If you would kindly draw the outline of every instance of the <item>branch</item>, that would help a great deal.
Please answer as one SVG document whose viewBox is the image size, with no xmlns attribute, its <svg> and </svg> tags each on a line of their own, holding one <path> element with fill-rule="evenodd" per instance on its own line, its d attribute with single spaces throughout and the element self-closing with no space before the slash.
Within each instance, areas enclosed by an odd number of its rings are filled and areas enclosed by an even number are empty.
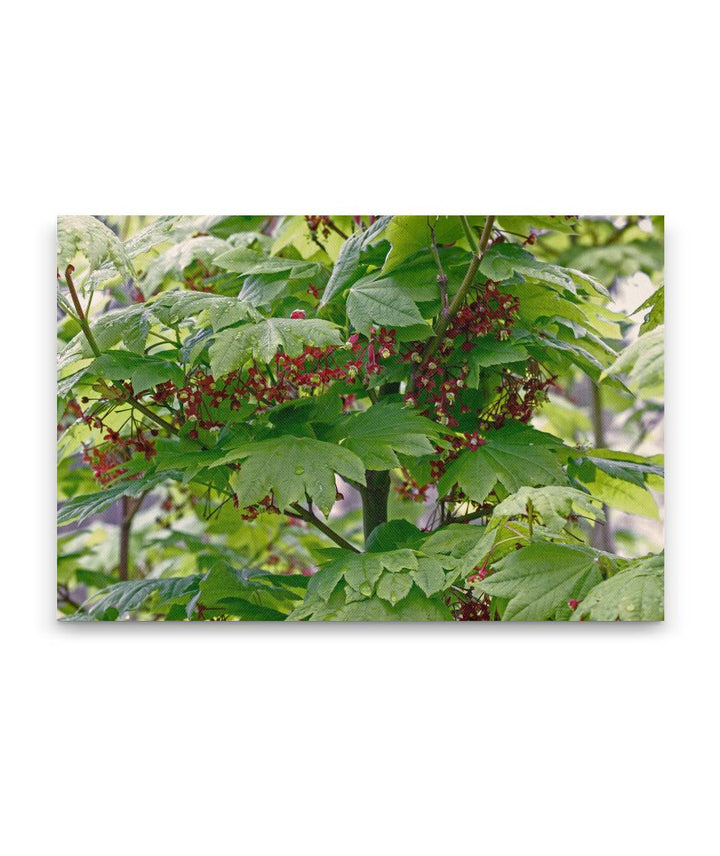
<svg viewBox="0 0 720 856">
<path fill-rule="evenodd" d="M 430 230 L 431 238 L 431 247 L 439 272 L 437 276 L 437 280 L 440 290 L 442 306 L 442 313 L 448 312 L 448 303 L 447 288 L 448 278 L 444 271 L 440 257 L 435 237 L 435 232 L 428 217 L 428 226 Z M 475 245 L 471 245 L 475 249 Z"/>
<path fill-rule="evenodd" d="M 81 305 L 72 277 L 74 270 L 73 265 L 68 265 L 65 272 L 65 278 L 82 330 L 96 358 L 101 356 L 101 351 L 94 337 L 86 316 Z M 156 414 L 148 407 L 142 403 L 133 395 L 128 395 L 123 388 L 124 400 L 152 421 L 173 435 L 178 435 L 178 430 L 171 424 Z"/>
<path fill-rule="evenodd" d="M 423 353 L 421 361 L 412 375 L 408 387 L 407 393 L 415 392 L 415 379 L 426 362 L 433 356 L 440 345 L 447 329 L 462 305 L 476 275 L 489 241 L 494 221 L 494 215 L 490 215 L 486 219 L 477 253 L 474 254 L 460 288 L 447 309 L 440 314 L 435 334 L 429 341 Z"/>
<path fill-rule="evenodd" d="M 358 548 L 333 530 L 319 518 L 310 509 L 305 509 L 298 503 L 292 503 L 289 510 L 282 512 L 288 516 L 298 517 L 309 524 L 314 526 L 339 546 L 357 553 L 361 552 Z"/>
</svg>

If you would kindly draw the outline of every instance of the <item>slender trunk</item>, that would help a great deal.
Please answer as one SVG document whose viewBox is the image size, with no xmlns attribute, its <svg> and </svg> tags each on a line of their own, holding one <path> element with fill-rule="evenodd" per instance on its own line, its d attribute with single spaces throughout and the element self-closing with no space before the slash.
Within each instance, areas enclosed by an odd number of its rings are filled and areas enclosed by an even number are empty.
<svg viewBox="0 0 720 856">
<path fill-rule="evenodd" d="M 141 506 L 146 493 L 136 499 L 126 496 L 121 497 L 121 517 L 119 537 L 119 558 L 118 573 L 120 582 L 130 580 L 131 572 L 130 549 L 130 538 L 133 520 Z"/>
<path fill-rule="evenodd" d="M 127 581 L 129 578 L 130 566 L 129 545 L 132 522 L 132 517 L 130 513 L 130 497 L 124 496 L 121 501 L 121 518 L 119 542 L 119 581 Z"/>
<path fill-rule="evenodd" d="M 591 381 L 591 415 L 594 433 L 594 443 L 596 448 L 605 448 L 604 422 L 601 391 L 598 385 Z M 614 552 L 614 540 L 609 517 L 609 510 L 607 506 L 603 505 L 606 523 L 596 522 L 591 537 L 591 542 L 594 547 L 609 552 Z"/>
</svg>

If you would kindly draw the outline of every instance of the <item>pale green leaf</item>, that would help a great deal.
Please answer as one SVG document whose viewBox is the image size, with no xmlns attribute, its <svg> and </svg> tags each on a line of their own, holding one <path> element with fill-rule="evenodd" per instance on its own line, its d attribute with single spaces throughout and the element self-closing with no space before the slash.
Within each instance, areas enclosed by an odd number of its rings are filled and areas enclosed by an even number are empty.
<svg viewBox="0 0 720 856">
<path fill-rule="evenodd" d="M 649 556 L 633 561 L 624 569 L 609 579 L 599 583 L 587 593 L 570 619 L 576 621 L 662 621 L 664 617 L 664 554 L 654 556 Z"/>
<path fill-rule="evenodd" d="M 212 372 L 217 377 L 237 369 L 253 359 L 266 363 L 271 363 L 279 349 L 292 358 L 302 354 L 305 346 L 310 345 L 320 347 L 342 345 L 343 341 L 339 327 L 331 322 L 319 319 L 269 318 L 257 323 L 222 330 L 216 337 L 209 351 Z"/>
<path fill-rule="evenodd" d="M 365 474 L 362 462 L 354 453 L 337 445 L 305 437 L 284 436 L 277 438 L 245 444 L 228 452 L 215 466 L 230 462 L 243 461 L 240 470 L 232 474 L 230 479 L 231 487 L 237 494 L 240 507 L 254 505 L 272 492 L 277 506 L 282 512 L 295 502 L 306 503 L 306 493 L 327 516 L 336 500 L 335 474 L 365 484 Z"/>
<path fill-rule="evenodd" d="M 528 621 L 547 620 L 562 606 L 572 599 L 580 600 L 589 589 L 602 580 L 599 565 L 593 552 L 550 543 L 534 543 L 508 555 L 495 564 L 495 572 L 476 584 L 476 589 L 489 595 L 510 599 L 503 614 L 503 620 Z"/>
</svg>

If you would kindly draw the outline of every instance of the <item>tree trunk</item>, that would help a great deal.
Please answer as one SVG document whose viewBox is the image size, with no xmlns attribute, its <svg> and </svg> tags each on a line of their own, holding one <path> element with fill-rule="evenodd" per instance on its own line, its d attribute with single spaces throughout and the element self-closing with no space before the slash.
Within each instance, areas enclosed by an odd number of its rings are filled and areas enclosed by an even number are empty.
<svg viewBox="0 0 720 856">
<path fill-rule="evenodd" d="M 361 490 L 363 513 L 364 536 L 366 541 L 373 530 L 382 523 L 387 522 L 387 508 L 390 486 L 390 476 L 388 471 L 365 470 L 367 486 Z"/>
<path fill-rule="evenodd" d="M 591 415 L 593 424 L 595 448 L 605 448 L 604 421 L 601 392 L 600 387 L 590 380 L 591 392 Z M 608 552 L 614 552 L 614 539 L 609 516 L 609 508 L 603 504 L 602 508 L 605 514 L 606 522 L 596 522 L 591 533 L 591 544 L 596 548 Z"/>
<path fill-rule="evenodd" d="M 127 581 L 129 578 L 129 544 L 132 521 L 132 517 L 130 511 L 130 498 L 124 495 L 121 501 L 121 520 L 119 538 L 119 581 Z"/>
</svg>

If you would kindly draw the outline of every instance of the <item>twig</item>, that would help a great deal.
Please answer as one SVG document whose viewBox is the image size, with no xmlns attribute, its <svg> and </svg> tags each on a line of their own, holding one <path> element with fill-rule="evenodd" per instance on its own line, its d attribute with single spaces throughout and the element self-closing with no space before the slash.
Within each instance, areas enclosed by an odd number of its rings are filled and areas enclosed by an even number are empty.
<svg viewBox="0 0 720 856">
<path fill-rule="evenodd" d="M 416 370 L 411 376 L 408 386 L 408 393 L 414 392 L 415 386 L 415 380 L 420 370 L 424 365 L 434 354 L 444 338 L 445 332 L 459 310 L 473 282 L 488 244 L 494 221 L 494 215 L 489 215 L 486 220 L 477 253 L 475 252 L 459 290 L 446 311 L 440 313 L 435 334 L 428 342 Z"/>
<path fill-rule="evenodd" d="M 65 272 L 65 278 L 82 330 L 95 357 L 100 357 L 101 353 L 82 307 L 72 279 L 73 265 L 68 265 Z M 125 400 L 152 421 L 174 435 L 178 435 L 178 431 L 173 425 L 154 413 L 151 409 L 142 403 L 133 395 L 128 395 L 126 390 L 121 389 Z"/>
<path fill-rule="evenodd" d="M 439 272 L 437 276 L 437 280 L 440 291 L 442 306 L 442 312 L 445 313 L 448 311 L 448 301 L 447 288 L 448 278 L 444 271 L 440 257 L 436 241 L 434 228 L 430 223 L 430 219 L 428 218 L 428 225 L 431 237 L 431 247 Z"/>
<path fill-rule="evenodd" d="M 304 509 L 299 503 L 292 503 L 289 510 L 283 512 L 286 516 L 297 517 L 314 526 L 320 531 L 337 544 L 342 547 L 357 553 L 361 552 L 358 548 L 333 530 L 312 512 L 308 509 Z"/>
</svg>

